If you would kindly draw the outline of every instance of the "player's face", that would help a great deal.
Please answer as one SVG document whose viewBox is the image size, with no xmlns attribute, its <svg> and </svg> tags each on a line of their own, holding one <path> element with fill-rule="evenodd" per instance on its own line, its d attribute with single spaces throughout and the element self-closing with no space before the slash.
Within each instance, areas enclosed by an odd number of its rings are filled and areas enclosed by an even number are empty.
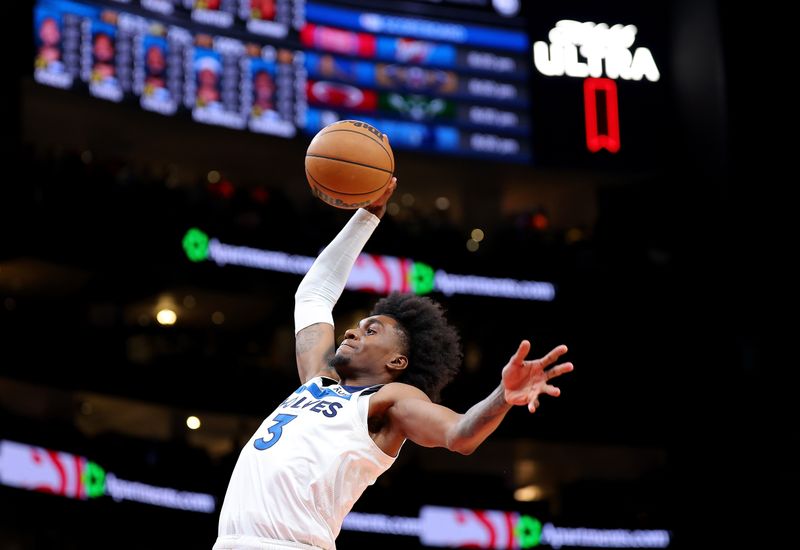
<svg viewBox="0 0 800 550">
<path fill-rule="evenodd" d="M 147 62 L 148 68 L 152 71 L 158 72 L 162 71 L 165 67 L 165 62 L 164 55 L 162 51 L 159 47 L 155 46 L 151 46 L 147 51 Z"/>
<path fill-rule="evenodd" d="M 43 43 L 51 46 L 57 44 L 60 39 L 60 32 L 57 24 L 55 20 L 51 18 L 48 18 L 42 21 L 40 29 L 40 37 Z"/>
<path fill-rule="evenodd" d="M 361 319 L 357 327 L 347 330 L 343 340 L 337 349 L 334 360 L 334 365 L 337 369 L 343 367 L 350 371 L 383 373 L 389 363 L 399 355 L 403 354 L 401 335 L 401 331 L 396 320 L 383 314 Z"/>
<path fill-rule="evenodd" d="M 271 93 L 274 87 L 271 78 L 269 74 L 265 72 L 259 72 L 256 76 L 255 82 L 255 86 L 259 92 L 267 92 Z"/>
<path fill-rule="evenodd" d="M 108 61 L 112 59 L 114 54 L 113 45 L 110 38 L 104 34 L 98 34 L 95 39 L 94 53 L 97 59 L 101 61 Z"/>
<path fill-rule="evenodd" d="M 206 86 L 212 86 L 216 85 L 217 80 L 217 76 L 215 72 L 209 69 L 201 69 L 198 74 L 198 78 L 201 85 Z"/>
</svg>

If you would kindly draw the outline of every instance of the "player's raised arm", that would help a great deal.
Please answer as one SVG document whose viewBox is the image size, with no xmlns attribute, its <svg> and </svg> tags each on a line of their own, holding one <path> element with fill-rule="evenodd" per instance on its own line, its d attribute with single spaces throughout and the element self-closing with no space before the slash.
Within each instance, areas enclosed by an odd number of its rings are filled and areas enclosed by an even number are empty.
<svg viewBox="0 0 800 550">
<path fill-rule="evenodd" d="M 567 350 L 566 346 L 558 346 L 540 359 L 525 360 L 531 344 L 525 339 L 503 369 L 502 383 L 486 398 L 473 406 L 464 414 L 457 413 L 446 407 L 433 403 L 418 389 L 395 383 L 382 398 L 391 400 L 387 405 L 387 412 L 397 434 L 420 445 L 428 447 L 443 447 L 462 454 L 470 454 L 496 429 L 513 405 L 526 405 L 531 413 L 539 407 L 539 395 L 546 394 L 557 398 L 561 391 L 547 382 L 574 369 L 571 363 L 561 363 L 550 368 Z"/>
<path fill-rule="evenodd" d="M 336 237 L 319 255 L 301 282 L 295 294 L 295 310 L 296 358 L 299 376 L 303 383 L 321 373 L 339 379 L 334 370 L 328 366 L 335 349 L 334 325 L 332 311 L 344 288 L 355 261 L 385 212 L 387 202 L 396 187 L 396 179 L 393 178 L 385 194 L 366 208 L 357 210 L 349 221 Z"/>
</svg>

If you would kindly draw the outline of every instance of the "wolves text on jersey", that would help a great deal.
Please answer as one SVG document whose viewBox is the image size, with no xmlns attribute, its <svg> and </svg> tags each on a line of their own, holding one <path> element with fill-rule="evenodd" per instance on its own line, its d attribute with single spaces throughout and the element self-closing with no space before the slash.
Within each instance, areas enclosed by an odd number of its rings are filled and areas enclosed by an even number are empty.
<svg viewBox="0 0 800 550">
<path fill-rule="evenodd" d="M 293 395 L 284 401 L 278 408 L 295 409 L 308 409 L 313 412 L 320 413 L 329 418 L 335 417 L 339 409 L 343 408 L 343 403 L 321 399 L 314 399 L 307 396 L 301 396 Z"/>
</svg>

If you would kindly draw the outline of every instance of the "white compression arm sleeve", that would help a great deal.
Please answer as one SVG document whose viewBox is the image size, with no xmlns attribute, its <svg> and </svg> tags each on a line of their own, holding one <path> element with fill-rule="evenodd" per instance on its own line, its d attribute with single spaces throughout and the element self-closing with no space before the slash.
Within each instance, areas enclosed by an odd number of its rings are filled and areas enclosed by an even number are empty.
<svg viewBox="0 0 800 550">
<path fill-rule="evenodd" d="M 301 282 L 295 294 L 295 334 L 313 324 L 323 322 L 333 325 L 332 310 L 343 290 L 356 259 L 380 221 L 378 217 L 363 209 L 358 210 L 334 239 L 319 255 Z"/>
</svg>

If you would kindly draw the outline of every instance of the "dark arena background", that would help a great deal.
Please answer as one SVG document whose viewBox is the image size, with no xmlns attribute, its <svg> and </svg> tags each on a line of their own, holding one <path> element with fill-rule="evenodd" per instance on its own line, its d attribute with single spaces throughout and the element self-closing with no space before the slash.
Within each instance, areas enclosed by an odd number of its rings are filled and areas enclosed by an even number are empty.
<svg viewBox="0 0 800 550">
<path fill-rule="evenodd" d="M 799 483 L 797 413 L 792 411 L 794 339 L 779 336 L 795 316 L 783 287 L 792 246 L 777 245 L 788 233 L 785 191 L 794 185 L 792 121 L 789 49 L 772 48 L 781 11 L 712 1 L 626 2 L 487 0 L 220 0 L 28 0 L 3 6 L 9 40 L 4 40 L 3 166 L 0 205 L 0 549 L 212 548 L 224 492 L 239 451 L 266 416 L 297 387 L 292 317 L 294 292 L 309 263 L 351 215 L 313 198 L 302 167 L 305 150 L 316 131 L 339 119 L 361 119 L 391 136 L 399 187 L 335 310 L 337 338 L 389 290 L 417 291 L 441 302 L 462 335 L 463 367 L 442 403 L 462 413 L 498 385 L 501 370 L 523 337 L 531 340 L 535 357 L 563 342 L 576 369 L 560 381 L 561 398 L 543 398 L 540 411 L 512 410 L 496 432 L 470 457 L 406 443 L 396 463 L 356 504 L 336 542 L 339 548 L 652 548 L 771 547 L 791 522 Z"/>
</svg>

